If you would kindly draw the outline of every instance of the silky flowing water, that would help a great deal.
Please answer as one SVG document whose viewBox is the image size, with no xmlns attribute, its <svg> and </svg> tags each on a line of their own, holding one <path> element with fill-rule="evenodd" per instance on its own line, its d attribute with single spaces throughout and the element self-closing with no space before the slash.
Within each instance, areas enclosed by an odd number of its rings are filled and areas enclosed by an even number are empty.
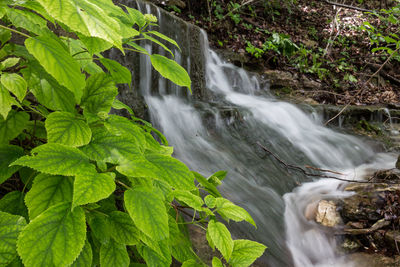
<svg viewBox="0 0 400 267">
<path fill-rule="evenodd" d="M 206 88 L 211 96 L 207 100 L 197 99 L 185 93 L 187 89 L 177 87 L 154 73 L 148 57 L 140 55 L 140 75 L 139 88 L 148 106 L 151 122 L 163 132 L 174 149 L 174 155 L 188 165 L 191 169 L 199 172 L 206 176 L 218 170 L 228 170 L 228 176 L 220 187 L 222 194 L 235 203 L 243 207 L 253 216 L 258 228 L 247 224 L 230 222 L 228 226 L 232 231 L 234 238 L 248 238 L 264 243 L 268 248 L 260 263 L 266 266 L 296 266 L 300 267 L 323 266 L 353 266 L 350 261 L 337 253 L 335 237 L 315 222 L 306 219 L 305 214 L 308 205 L 325 198 L 343 197 L 351 193 L 341 191 L 343 182 L 331 179 L 312 179 L 292 170 L 288 170 L 273 157 L 262 149 L 257 143 L 261 144 L 287 163 L 298 166 L 310 165 L 318 168 L 329 169 L 346 173 L 348 179 L 357 179 L 362 177 L 365 172 L 378 168 L 390 168 L 394 167 L 395 157 L 390 154 L 377 154 L 372 147 L 358 138 L 324 127 L 320 116 L 314 112 L 305 112 L 295 105 L 273 98 L 264 83 L 260 83 L 258 77 L 250 74 L 244 70 L 227 63 L 209 48 L 206 34 L 203 31 L 200 45 L 204 47 L 202 59 L 206 64 Z M 155 9 L 161 26 L 158 30 L 173 38 L 179 38 L 180 30 L 170 32 L 174 25 L 166 25 L 159 9 Z M 174 48 L 175 60 L 190 70 L 191 58 L 182 56 L 179 50 Z M 144 41 L 141 45 L 152 53 L 165 53 Z M 139 2 L 137 8 L 144 13 L 151 13 L 150 5 Z"/>
</svg>

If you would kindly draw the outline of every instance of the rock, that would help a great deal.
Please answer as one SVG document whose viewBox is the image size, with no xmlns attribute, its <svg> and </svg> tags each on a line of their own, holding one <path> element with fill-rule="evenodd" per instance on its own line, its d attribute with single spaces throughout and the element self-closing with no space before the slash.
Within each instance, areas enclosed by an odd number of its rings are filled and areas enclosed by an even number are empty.
<svg viewBox="0 0 400 267">
<path fill-rule="evenodd" d="M 276 70 L 265 70 L 264 74 L 270 81 L 270 83 L 271 89 L 288 88 L 297 88 L 299 83 L 296 76 L 289 72 L 282 71 Z"/>
<path fill-rule="evenodd" d="M 361 245 L 355 241 L 348 238 L 346 238 L 342 244 L 341 247 L 344 251 L 348 253 L 351 252 L 355 251 L 361 247 Z"/>
<path fill-rule="evenodd" d="M 306 89 L 313 90 L 317 90 L 321 89 L 322 86 L 321 83 L 318 82 L 310 79 L 304 76 L 303 76 L 302 80 L 303 88 Z"/>
<path fill-rule="evenodd" d="M 349 259 L 354 262 L 354 263 L 353 267 L 367 267 L 365 266 L 372 267 L 399 267 L 400 265 L 400 257 L 398 256 L 393 258 L 391 257 L 387 257 L 380 254 L 358 253 L 354 253 L 350 255 L 349 254 Z"/>
<path fill-rule="evenodd" d="M 400 170 L 400 156 L 399 154 L 395 167 L 396 165 L 396 168 Z"/>
<path fill-rule="evenodd" d="M 316 216 L 315 218 L 316 222 L 328 227 L 334 227 L 341 223 L 341 218 L 338 212 L 337 211 L 337 207 L 334 201 L 321 200 L 318 204 Z"/>
</svg>

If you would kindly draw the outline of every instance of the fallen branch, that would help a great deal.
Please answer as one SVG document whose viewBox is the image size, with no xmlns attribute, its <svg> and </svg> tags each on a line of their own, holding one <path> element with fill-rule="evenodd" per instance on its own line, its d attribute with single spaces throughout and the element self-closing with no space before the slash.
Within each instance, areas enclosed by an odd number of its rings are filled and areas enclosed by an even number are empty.
<svg viewBox="0 0 400 267">
<path fill-rule="evenodd" d="M 345 8 L 359 11 L 364 12 L 371 12 L 371 13 L 375 11 L 366 9 L 353 6 L 345 4 L 334 2 L 330 2 L 332 1 L 325 0 L 326 3 L 331 5 L 338 6 Z"/>
<path fill-rule="evenodd" d="M 290 169 L 295 170 L 300 172 L 306 176 L 325 178 L 328 178 L 346 182 L 354 183 L 373 184 L 386 183 L 388 182 L 382 181 L 374 181 L 356 180 L 352 180 L 341 178 L 340 177 L 321 174 L 318 174 L 310 173 L 298 166 L 292 165 L 285 162 L 267 148 L 264 146 L 259 142 L 257 142 L 258 147 L 259 146 L 266 152 L 273 156 L 278 162 L 286 167 L 286 169 Z M 321 169 L 307 165 L 306 167 L 312 169 L 323 172 L 328 172 L 342 175 L 344 175 L 340 173 L 335 171 Z"/>
</svg>

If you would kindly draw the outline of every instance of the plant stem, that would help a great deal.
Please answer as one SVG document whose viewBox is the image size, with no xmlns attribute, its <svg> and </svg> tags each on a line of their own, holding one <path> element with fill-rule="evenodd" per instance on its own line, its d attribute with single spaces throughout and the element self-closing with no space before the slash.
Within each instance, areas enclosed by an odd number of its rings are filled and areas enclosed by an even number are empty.
<svg viewBox="0 0 400 267">
<path fill-rule="evenodd" d="M 17 30 L 1 25 L 0 24 L 0 28 L 2 28 L 16 33 L 28 38 L 30 38 L 32 37 L 28 35 Z"/>
</svg>

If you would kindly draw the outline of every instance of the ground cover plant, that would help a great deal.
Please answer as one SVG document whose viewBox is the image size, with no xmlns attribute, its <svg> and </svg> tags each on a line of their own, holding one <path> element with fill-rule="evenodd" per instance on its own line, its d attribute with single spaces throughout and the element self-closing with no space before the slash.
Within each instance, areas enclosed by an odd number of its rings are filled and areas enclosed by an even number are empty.
<svg viewBox="0 0 400 267">
<path fill-rule="evenodd" d="M 3 0 L 0 4 L 0 231 L 0 266 L 169 266 L 174 263 L 180 263 L 184 266 L 205 266 L 199 256 L 194 253 L 186 225 L 193 224 L 203 229 L 210 246 L 218 251 L 212 262 L 212 266 L 247 266 L 264 253 L 265 246 L 251 240 L 234 240 L 222 220 L 247 221 L 255 226 L 253 219 L 245 210 L 221 196 L 217 189 L 227 172 L 218 172 L 207 178 L 188 169 L 183 163 L 172 157 L 173 149 L 162 134 L 146 122 L 137 118 L 129 107 L 116 99 L 118 91 L 116 84 L 131 83 L 131 72 L 114 60 L 103 57 L 102 52 L 114 47 L 122 52 L 131 51 L 148 55 L 154 68 L 166 78 L 190 90 L 191 82 L 185 70 L 171 59 L 157 54 L 151 55 L 135 42 L 143 37 L 164 46 L 165 42 L 178 46 L 175 41 L 155 31 L 148 31 L 148 25 L 156 25 L 158 19 L 150 14 L 141 14 L 137 9 L 114 5 L 111 0 L 68 0 L 62 1 L 40 0 L 17 1 Z M 128 110 L 129 118 L 110 114 L 111 108 Z M 193 215 L 190 220 L 184 220 L 182 213 Z M 152 135 L 158 135 L 161 145 Z"/>
</svg>

